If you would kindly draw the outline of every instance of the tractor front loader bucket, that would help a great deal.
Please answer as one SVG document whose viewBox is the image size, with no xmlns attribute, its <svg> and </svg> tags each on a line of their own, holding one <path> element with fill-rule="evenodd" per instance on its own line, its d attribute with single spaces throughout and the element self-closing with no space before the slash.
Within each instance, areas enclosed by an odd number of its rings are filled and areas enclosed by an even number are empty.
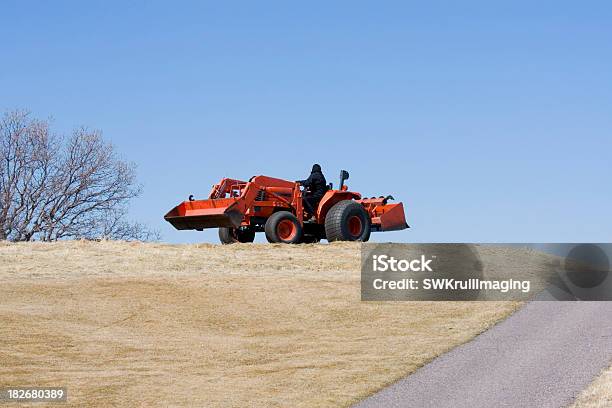
<svg viewBox="0 0 612 408">
<path fill-rule="evenodd" d="M 179 230 L 186 230 L 193 229 L 200 230 L 205 228 L 226 227 L 239 227 L 242 221 L 243 215 L 236 207 L 236 199 L 232 198 L 223 198 L 219 199 L 212 199 L 185 201 L 172 209 L 163 218 Z"/>
</svg>

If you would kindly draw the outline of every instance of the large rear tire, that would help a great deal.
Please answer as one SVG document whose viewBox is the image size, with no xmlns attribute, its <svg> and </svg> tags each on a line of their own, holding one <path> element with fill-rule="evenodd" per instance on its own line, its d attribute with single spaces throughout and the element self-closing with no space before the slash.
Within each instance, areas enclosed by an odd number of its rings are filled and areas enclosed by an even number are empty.
<svg viewBox="0 0 612 408">
<path fill-rule="evenodd" d="M 294 244 L 299 243 L 302 239 L 303 231 L 302 226 L 296 217 L 291 213 L 287 211 L 280 211 L 271 215 L 266 222 L 265 227 L 265 233 L 267 240 L 271 243 L 281 243 Z"/>
<path fill-rule="evenodd" d="M 325 218 L 325 231 L 328 242 L 339 241 L 355 241 L 368 242 L 371 231 L 371 221 L 368 214 L 362 205 L 352 200 L 344 200 L 335 204 L 328 212 Z"/>
<path fill-rule="evenodd" d="M 240 229 L 225 227 L 219 227 L 219 238 L 222 244 L 245 243 L 253 243 L 255 236 L 255 231 L 249 227 Z"/>
</svg>

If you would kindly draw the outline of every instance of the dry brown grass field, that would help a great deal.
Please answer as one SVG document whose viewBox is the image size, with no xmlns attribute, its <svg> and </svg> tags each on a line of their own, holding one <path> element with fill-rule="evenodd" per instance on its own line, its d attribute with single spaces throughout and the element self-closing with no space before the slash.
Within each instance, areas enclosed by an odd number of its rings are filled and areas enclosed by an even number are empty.
<svg viewBox="0 0 612 408">
<path fill-rule="evenodd" d="M 70 406 L 227 406 L 296 407 L 347 406 L 408 374 L 440 354 L 468 340 L 513 312 L 519 305 L 515 302 L 360 302 L 359 245 L 352 243 L 289 246 L 264 244 L 212 245 L 182 245 L 78 241 L 53 243 L 0 243 L 0 385 L 67 386 Z M 525 249 L 478 247 L 486 268 L 520 268 Z M 550 263 L 549 256 L 531 253 L 530 262 Z"/>
</svg>

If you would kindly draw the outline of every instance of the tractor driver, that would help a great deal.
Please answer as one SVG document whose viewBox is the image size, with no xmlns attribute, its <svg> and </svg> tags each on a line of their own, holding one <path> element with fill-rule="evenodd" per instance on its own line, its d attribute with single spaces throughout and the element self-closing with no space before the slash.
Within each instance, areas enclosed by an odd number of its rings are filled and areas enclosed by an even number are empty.
<svg viewBox="0 0 612 408">
<path fill-rule="evenodd" d="M 326 180 L 321 170 L 321 166 L 318 164 L 313 164 L 310 176 L 305 180 L 298 180 L 297 182 L 304 186 L 309 191 L 304 193 L 303 200 L 303 204 L 306 211 L 310 216 L 314 216 L 319 202 L 327 190 Z"/>
</svg>

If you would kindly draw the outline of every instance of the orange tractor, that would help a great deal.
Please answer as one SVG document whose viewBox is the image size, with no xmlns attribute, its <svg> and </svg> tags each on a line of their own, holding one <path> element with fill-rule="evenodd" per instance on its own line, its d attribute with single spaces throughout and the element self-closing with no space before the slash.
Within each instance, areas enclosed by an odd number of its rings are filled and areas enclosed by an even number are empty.
<svg viewBox="0 0 612 408">
<path fill-rule="evenodd" d="M 349 177 L 348 172 L 341 170 L 339 189 L 334 189 L 331 183 L 317 206 L 315 214 L 305 214 L 303 207 L 303 195 L 308 193 L 301 189 L 299 183 L 265 176 L 254 176 L 248 182 L 225 178 L 212 187 L 208 199 L 196 200 L 192 196 L 168 212 L 164 218 L 178 230 L 202 230 L 206 228 L 219 228 L 219 238 L 223 244 L 253 242 L 256 232 L 264 232 L 268 241 L 274 243 L 313 243 L 325 238 L 329 241 L 368 241 L 372 231 L 386 231 L 401 230 L 409 227 L 406 222 L 402 203 L 389 203 L 393 196 L 364 198 L 359 193 L 350 191 L 344 183 Z"/>
</svg>

